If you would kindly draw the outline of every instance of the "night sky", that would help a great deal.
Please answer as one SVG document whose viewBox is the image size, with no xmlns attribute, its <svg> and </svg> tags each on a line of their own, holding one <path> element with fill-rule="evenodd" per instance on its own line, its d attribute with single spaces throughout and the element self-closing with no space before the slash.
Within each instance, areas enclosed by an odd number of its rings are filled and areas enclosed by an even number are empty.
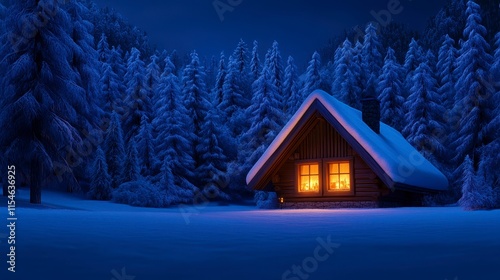
<svg viewBox="0 0 500 280">
<path fill-rule="evenodd" d="M 214 0 L 94 0 L 101 6 L 108 6 L 114 8 L 136 25 L 147 32 L 153 45 L 170 50 L 177 49 L 180 53 L 196 50 L 202 55 L 218 55 L 223 49 L 228 55 L 233 50 L 240 38 L 244 39 L 250 47 L 254 39 L 259 41 L 262 55 L 274 40 L 278 40 L 284 58 L 290 54 L 294 56 L 299 63 L 305 63 L 310 57 L 313 51 L 324 45 L 331 36 L 341 33 L 344 29 L 358 25 L 362 26 L 369 21 L 377 21 L 370 11 L 388 10 L 389 3 L 393 5 L 393 10 L 401 13 L 392 16 L 393 20 L 405 23 L 412 27 L 420 30 L 424 28 L 429 17 L 437 12 L 444 5 L 445 0 L 424 1 L 410 0 L 351 0 L 347 1 L 251 0 L 221 0 L 222 3 L 242 3 L 234 6 L 232 12 L 225 12 L 222 22 L 213 5 Z"/>
</svg>

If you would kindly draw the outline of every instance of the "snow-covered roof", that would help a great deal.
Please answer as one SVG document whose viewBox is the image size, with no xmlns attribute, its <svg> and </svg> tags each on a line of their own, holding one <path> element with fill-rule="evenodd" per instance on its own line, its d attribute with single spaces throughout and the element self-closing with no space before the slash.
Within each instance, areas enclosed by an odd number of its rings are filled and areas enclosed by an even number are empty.
<svg viewBox="0 0 500 280">
<path fill-rule="evenodd" d="M 341 102 L 324 91 L 315 90 L 306 100 L 281 131 L 249 172 L 246 178 L 247 185 L 254 179 L 263 167 L 272 157 L 304 115 L 313 102 L 319 101 L 342 127 L 362 148 L 373 160 L 383 171 L 392 182 L 394 187 L 398 185 L 427 190 L 446 190 L 448 186 L 448 180 L 437 168 L 426 159 L 412 146 L 406 140 L 398 131 L 382 122 L 380 126 L 380 134 L 375 133 L 362 119 L 361 112 Z M 381 178 L 385 183 L 387 178 Z"/>
</svg>

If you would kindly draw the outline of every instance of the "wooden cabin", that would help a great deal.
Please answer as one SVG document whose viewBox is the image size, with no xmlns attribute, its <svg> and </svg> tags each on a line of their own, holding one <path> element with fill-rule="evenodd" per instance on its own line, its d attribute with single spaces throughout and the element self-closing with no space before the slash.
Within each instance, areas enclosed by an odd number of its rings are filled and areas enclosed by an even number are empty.
<svg viewBox="0 0 500 280">
<path fill-rule="evenodd" d="M 442 191 L 448 189 L 448 182 L 445 176 L 404 139 L 398 131 L 380 121 L 380 105 L 375 98 L 364 99 L 362 112 L 346 105 L 323 91 L 315 91 L 306 100 L 274 140 L 247 175 L 247 184 L 250 189 L 272 191 L 277 192 L 282 208 L 327 208 L 350 207 L 375 207 L 420 205 L 423 194 Z"/>
</svg>

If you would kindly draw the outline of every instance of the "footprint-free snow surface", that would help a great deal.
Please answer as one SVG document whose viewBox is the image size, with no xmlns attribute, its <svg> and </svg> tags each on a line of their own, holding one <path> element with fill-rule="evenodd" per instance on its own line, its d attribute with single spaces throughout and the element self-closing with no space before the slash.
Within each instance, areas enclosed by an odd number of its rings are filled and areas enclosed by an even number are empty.
<svg viewBox="0 0 500 280">
<path fill-rule="evenodd" d="M 463 280 L 500 279 L 500 211 L 486 211 L 468 212 L 456 207 L 335 210 L 260 210 L 247 206 L 223 206 L 211 205 L 164 209 L 137 208 L 106 202 L 89 201 L 59 193 L 43 192 L 43 206 L 30 206 L 27 202 L 28 190 L 22 190 L 18 199 L 16 237 L 16 273 L 7 272 L 6 260 L 8 254 L 5 224 L 0 231 L 1 268 L 0 279 L 104 280 L 206 279 L 228 280 L 253 279 L 287 279 L 291 280 L 308 279 L 374 279 Z M 4 207 L 0 216 L 6 225 L 7 210 L 5 197 L 0 202 Z"/>
</svg>

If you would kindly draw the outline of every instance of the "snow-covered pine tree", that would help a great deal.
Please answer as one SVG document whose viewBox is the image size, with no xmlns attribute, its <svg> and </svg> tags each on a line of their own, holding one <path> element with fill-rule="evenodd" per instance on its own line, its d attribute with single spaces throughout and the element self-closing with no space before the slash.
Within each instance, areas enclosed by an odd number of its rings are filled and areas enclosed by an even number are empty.
<svg viewBox="0 0 500 280">
<path fill-rule="evenodd" d="M 284 96 L 289 96 L 288 103 L 287 102 L 284 112 L 289 116 L 295 113 L 295 112 L 299 107 L 303 101 L 303 99 L 300 93 L 299 79 L 297 71 L 297 67 L 292 56 L 289 56 L 287 62 L 287 66 L 285 70 L 284 87 L 283 92 Z"/>
<path fill-rule="evenodd" d="M 197 152 L 196 149 L 197 145 L 202 141 L 202 125 L 204 122 L 208 112 L 211 108 L 211 104 L 208 100 L 208 94 L 206 88 L 205 81 L 204 83 L 205 73 L 203 67 L 200 65 L 198 56 L 196 52 L 191 53 L 191 63 L 185 67 L 183 75 L 183 88 L 182 95 L 184 99 L 184 105 L 188 112 L 188 116 L 190 116 L 190 126 L 192 130 L 194 138 L 190 139 L 192 147 L 192 149 L 196 152 L 192 154 L 196 164 L 196 167 L 200 165 L 201 161 L 200 160 L 202 155 Z M 197 181 L 194 177 L 193 180 Z"/>
<path fill-rule="evenodd" d="M 336 49 L 334 53 L 333 68 L 333 69 L 337 69 L 342 55 L 342 45 L 339 45 Z M 335 90 L 337 87 L 336 83 L 337 81 L 335 76 L 332 85 L 332 89 L 331 94 L 335 96 Z M 357 44 L 359 44 L 360 50 L 362 46 L 360 42 L 358 40 Z M 337 95 L 336 97 L 338 97 Z"/>
<path fill-rule="evenodd" d="M 0 102 L 0 124 L 4 131 L 0 137 L 0 147 L 9 163 L 18 166 L 18 172 L 28 175 L 30 188 L 30 203 L 41 203 L 41 190 L 44 184 L 51 181 L 62 169 L 74 179 L 72 166 L 66 161 L 67 150 L 76 150 L 81 140 L 81 132 L 89 128 L 94 117 L 88 113 L 93 104 L 89 104 L 86 96 L 77 94 L 81 91 L 79 77 L 70 60 L 75 54 L 75 43 L 69 33 L 70 17 L 66 9 L 53 1 L 11 1 L 8 14 L 5 20 L 5 29 L 9 30 L 10 42 L 0 46 L 0 71 L 2 94 Z M 32 36 L 26 38 L 26 24 L 20 24 L 20 18 L 32 23 L 29 32 Z M 44 24 L 39 24 L 43 18 L 48 16 L 45 11 L 51 11 L 55 14 Z M 75 186 L 78 182 L 72 182 Z"/>
<path fill-rule="evenodd" d="M 122 109 L 122 95 L 120 91 L 119 78 L 113 70 L 112 66 L 107 62 L 101 62 L 101 77 L 99 82 L 100 86 L 101 96 L 101 107 L 108 115 L 114 112 L 120 113 Z"/>
<path fill-rule="evenodd" d="M 453 106 L 454 102 L 454 84 L 455 82 L 453 78 L 454 67 L 456 59 L 456 50 L 454 46 L 455 42 L 447 34 L 443 38 L 443 42 L 441 48 L 439 49 L 438 60 L 436 68 L 439 87 L 438 92 L 441 98 L 443 106 L 446 110 L 451 110 Z"/>
<path fill-rule="evenodd" d="M 289 98 L 283 95 L 283 89 L 284 75 L 283 64 L 279 48 L 279 45 L 277 41 L 274 41 L 271 48 L 268 53 L 269 57 L 266 57 L 265 67 L 267 68 L 271 76 L 272 82 L 278 95 L 277 97 L 279 102 L 281 103 L 281 107 L 283 108 L 283 102 Z"/>
<path fill-rule="evenodd" d="M 256 81 L 259 77 L 261 69 L 259 56 L 258 49 L 258 43 L 256 40 L 253 42 L 253 46 L 250 64 L 250 82 L 252 83 Z"/>
<path fill-rule="evenodd" d="M 154 174 L 156 170 L 160 167 L 156 156 L 152 130 L 152 126 L 147 116 L 143 115 L 141 120 L 141 124 L 138 135 L 137 134 L 136 139 L 138 154 L 138 158 L 139 166 L 141 170 L 141 175 L 146 178 L 148 178 Z"/>
<path fill-rule="evenodd" d="M 193 186 L 186 180 L 194 176 L 195 163 L 192 157 L 191 139 L 195 138 L 189 125 L 190 121 L 188 113 L 183 103 L 180 99 L 181 96 L 178 78 L 173 73 L 174 66 L 168 57 L 165 61 L 166 66 L 160 78 L 159 85 L 159 102 L 155 104 L 155 117 L 153 121 L 153 128 L 156 133 L 155 144 L 155 150 L 158 156 L 158 160 L 163 164 L 167 159 L 171 162 L 171 169 L 175 177 L 176 186 L 181 187 L 186 187 L 191 190 L 195 190 Z M 159 173 L 158 179 L 161 179 L 164 174 Z M 188 184 L 183 185 L 186 181 Z"/>
<path fill-rule="evenodd" d="M 494 207 L 494 195 L 490 185 L 486 184 L 485 183 L 482 177 L 477 175 L 474 168 L 474 164 L 468 154 L 463 163 L 463 169 L 464 171 L 462 179 L 462 196 L 458 202 L 460 206 L 461 206 L 467 210 L 477 210 L 490 209 Z"/>
<path fill-rule="evenodd" d="M 428 159 L 435 164 L 442 161 L 445 149 L 442 142 L 445 131 L 442 123 L 443 109 L 440 98 L 436 92 L 437 84 L 432 72 L 425 60 L 415 71 L 413 77 L 413 85 L 411 89 L 412 94 L 408 98 L 405 104 L 407 110 L 406 119 L 406 126 L 403 132 L 409 142 Z"/>
<path fill-rule="evenodd" d="M 87 195 L 90 199 L 99 200 L 110 200 L 112 195 L 112 181 L 111 177 L 108 173 L 108 168 L 103 150 L 99 147 L 98 147 L 92 167 L 92 173 L 91 178 L 90 189 Z"/>
<path fill-rule="evenodd" d="M 97 46 L 97 50 L 99 57 L 99 61 L 101 62 L 105 62 L 109 63 L 111 58 L 111 50 L 108 43 L 106 35 L 103 32 Z"/>
<path fill-rule="evenodd" d="M 223 96 L 222 101 L 218 106 L 218 108 L 222 114 L 223 122 L 228 124 L 232 134 L 232 137 L 236 138 L 241 133 L 243 122 L 245 109 L 248 107 L 251 94 L 251 86 L 247 78 L 248 50 L 246 44 L 243 40 L 240 40 L 235 50 L 228 60 L 227 74 L 224 80 L 223 88 L 222 92 Z"/>
<path fill-rule="evenodd" d="M 378 86 L 379 98 L 381 105 L 381 121 L 391 126 L 399 131 L 403 129 L 405 116 L 404 105 L 405 101 L 403 97 L 402 78 L 403 71 L 401 65 L 396 61 L 395 52 L 389 46 L 380 78 L 380 82 Z"/>
<path fill-rule="evenodd" d="M 105 135 L 104 144 L 103 149 L 106 155 L 106 161 L 108 165 L 108 172 L 112 179 L 112 187 L 116 188 L 122 183 L 121 179 L 122 179 L 124 170 L 123 165 L 125 158 L 125 147 L 124 143 L 122 130 L 121 125 L 118 114 L 114 111 L 111 115 L 111 119 Z"/>
<path fill-rule="evenodd" d="M 244 185 L 244 177 L 253 165 L 258 159 L 280 130 L 282 127 L 284 119 L 278 92 L 274 84 L 274 78 L 266 62 L 259 78 L 255 83 L 254 88 L 255 92 L 252 101 L 252 105 L 248 108 L 247 113 L 250 119 L 251 126 L 240 138 L 238 159 L 236 164 L 232 165 L 230 173 L 234 179 L 231 186 L 240 186 Z"/>
<path fill-rule="evenodd" d="M 218 118 L 218 113 L 216 108 L 212 108 L 208 112 L 204 122 L 201 127 L 200 141 L 196 147 L 196 151 L 200 157 L 199 160 L 199 164 L 196 170 L 197 175 L 200 179 L 200 188 L 206 197 L 211 198 L 221 198 L 223 190 L 220 189 L 225 186 L 224 185 L 227 168 L 227 160 L 221 147 L 220 138 L 221 132 L 220 128 L 221 124 Z"/>
<path fill-rule="evenodd" d="M 152 104 L 154 104 L 158 101 L 157 92 L 158 82 L 161 72 L 161 71 L 158 64 L 158 60 L 159 58 L 154 53 L 150 58 L 150 62 L 148 65 L 146 69 L 146 80 L 147 90 L 150 101 L 151 100 Z M 151 114 L 148 116 L 148 120 L 151 116 L 152 118 Z"/>
<path fill-rule="evenodd" d="M 332 85 L 333 94 L 350 106 L 359 109 L 361 108 L 361 94 L 362 90 L 359 84 L 361 77 L 361 71 L 360 66 L 356 58 L 350 42 L 347 38 L 342 45 L 339 52 L 339 60 L 337 64 L 337 68 L 335 70 L 334 81 Z"/>
<path fill-rule="evenodd" d="M 120 93 L 121 93 L 122 103 L 125 98 L 126 94 L 126 83 L 124 79 L 124 77 L 126 73 L 126 63 L 123 57 L 123 50 L 122 52 L 120 45 L 116 48 L 113 46 L 110 51 L 110 60 L 109 62 L 112 68 L 114 73 L 117 75 L 118 79 L 117 81 L 118 83 Z"/>
<path fill-rule="evenodd" d="M 413 85 L 412 79 L 413 73 L 424 59 L 424 53 L 421 47 L 419 46 L 418 41 L 413 38 L 412 39 L 405 57 L 404 67 L 403 65 L 404 71 L 404 75 L 406 78 L 404 82 L 404 97 L 407 98 L 411 93 L 411 88 Z"/>
<path fill-rule="evenodd" d="M 127 150 L 127 154 L 125 160 L 124 167 L 124 171 L 123 175 L 122 182 L 123 183 L 131 182 L 139 180 L 141 178 L 140 169 L 138 161 L 138 156 L 137 145 L 134 138 L 131 138 L 128 144 Z"/>
<path fill-rule="evenodd" d="M 150 117 L 152 109 L 151 101 L 149 96 L 144 63 L 141 59 L 139 50 L 135 48 L 132 48 L 127 64 L 127 70 L 124 78 L 127 84 L 125 101 L 124 102 L 124 115 L 122 116 L 126 142 L 137 135 L 139 128 L 141 119 L 143 115 Z"/>
<path fill-rule="evenodd" d="M 123 56 L 123 52 L 120 46 L 116 47 L 112 46 L 114 47 L 111 47 L 110 56 L 110 63 L 113 68 L 113 70 L 118 76 L 121 80 L 122 83 L 127 70 L 126 63 Z M 123 85 L 123 94 L 125 94 L 125 85 Z"/>
<path fill-rule="evenodd" d="M 495 36 L 495 49 L 493 55 L 493 62 L 491 68 L 491 72 L 492 76 L 495 81 L 500 81 L 500 32 L 498 32 Z M 497 85 L 497 87 L 500 91 L 500 85 Z"/>
<path fill-rule="evenodd" d="M 426 53 L 425 55 L 425 59 L 429 67 L 433 73 L 436 73 L 436 69 L 437 59 L 433 51 L 429 49 Z"/>
<path fill-rule="evenodd" d="M 485 184 L 493 187 L 497 195 L 497 200 L 500 200 L 498 196 L 500 189 L 500 174 L 496 171 L 500 169 L 500 161 L 498 160 L 498 156 L 500 153 L 500 140 L 498 137 L 497 139 L 485 146 L 481 148 L 481 159 L 479 163 L 478 171 L 478 175 L 482 176 L 485 180 Z M 496 203 L 496 207 L 500 207 L 500 204 Z"/>
<path fill-rule="evenodd" d="M 383 58 L 382 51 L 383 47 L 378 37 L 377 32 L 377 28 L 373 23 L 369 23 L 366 28 L 361 53 L 362 61 L 361 66 L 362 76 L 364 83 L 362 84 L 366 84 L 371 77 L 375 77 L 376 79 L 380 76 L 380 71 L 383 65 Z"/>
<path fill-rule="evenodd" d="M 259 155 L 254 155 L 250 157 L 245 156 L 245 154 L 253 154 L 259 147 L 268 145 L 274 138 L 280 130 L 283 124 L 284 119 L 280 104 L 277 90 L 274 84 L 274 80 L 270 70 L 265 66 L 255 86 L 256 91 L 254 95 L 253 104 L 249 108 L 251 119 L 251 127 L 242 137 L 242 142 L 241 153 L 244 157 L 247 164 L 252 164 L 257 160 Z"/>
<path fill-rule="evenodd" d="M 315 51 L 312 56 L 305 74 L 305 78 L 303 87 L 302 87 L 300 95 L 301 95 L 303 99 L 307 98 L 314 90 L 319 89 L 321 82 L 321 77 L 320 73 L 321 67 L 321 62 L 319 53 Z M 285 104 L 288 100 L 284 100 Z"/>
<path fill-rule="evenodd" d="M 214 106 L 218 106 L 222 103 L 224 95 L 223 92 L 223 88 L 225 80 L 227 73 L 225 58 L 223 51 L 222 53 L 221 51 L 217 75 L 214 87 L 212 91 L 212 97 Z"/>
<path fill-rule="evenodd" d="M 464 41 L 459 52 L 460 54 L 457 60 L 456 76 L 459 77 L 455 85 L 456 98 L 455 111 L 462 112 L 460 123 L 456 126 L 458 129 L 453 146 L 456 150 L 454 162 L 458 163 L 468 154 L 471 158 L 476 168 L 479 162 L 478 149 L 492 141 L 496 133 L 491 123 L 494 118 L 494 103 L 495 90 L 493 84 L 492 78 L 489 74 L 490 66 L 492 58 L 488 52 L 490 47 L 484 38 L 486 34 L 485 28 L 481 25 L 480 6 L 472 1 L 468 1 L 466 11 L 467 17 L 466 26 L 463 33 Z"/>
</svg>

